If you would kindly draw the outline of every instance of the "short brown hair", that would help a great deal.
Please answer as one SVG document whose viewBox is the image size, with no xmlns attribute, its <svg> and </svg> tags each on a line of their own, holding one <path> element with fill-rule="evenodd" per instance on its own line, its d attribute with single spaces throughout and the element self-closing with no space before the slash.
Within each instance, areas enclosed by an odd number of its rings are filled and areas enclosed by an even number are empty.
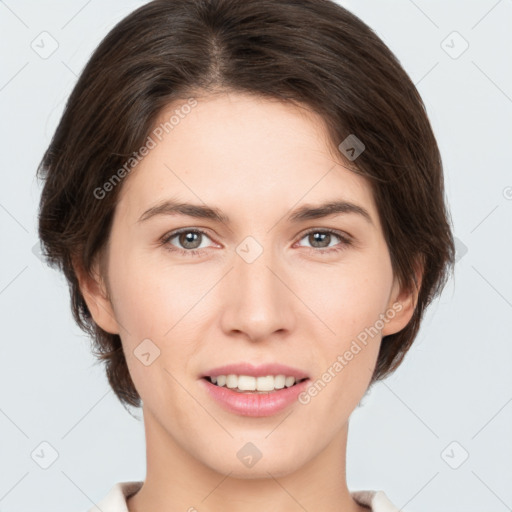
<svg viewBox="0 0 512 512">
<path fill-rule="evenodd" d="M 98 360 L 104 360 L 109 384 L 123 404 L 142 405 L 128 370 L 119 335 L 107 333 L 94 323 L 80 290 L 72 263 L 76 257 L 85 271 L 90 272 L 95 258 L 106 247 L 121 183 L 99 201 L 95 194 L 145 141 L 163 107 L 176 100 L 189 97 L 197 92 L 238 91 L 306 106 L 324 119 L 332 146 L 341 157 L 338 145 L 353 133 L 365 144 L 365 151 L 351 164 L 354 171 L 369 178 L 391 258 L 393 273 L 407 290 L 416 285 L 415 270 L 420 261 L 423 273 L 414 314 L 405 329 L 383 338 L 372 383 L 396 370 L 417 335 L 424 310 L 443 288 L 454 263 L 454 244 L 445 203 L 442 163 L 439 150 L 420 95 L 395 56 L 367 24 L 331 0 L 157 0 L 144 5 L 119 22 L 101 42 L 79 77 L 54 135 L 38 167 L 37 176 L 45 180 L 39 210 L 39 234 L 48 263 L 63 271 L 69 283 L 73 315 L 80 327 L 91 335 Z"/>
</svg>

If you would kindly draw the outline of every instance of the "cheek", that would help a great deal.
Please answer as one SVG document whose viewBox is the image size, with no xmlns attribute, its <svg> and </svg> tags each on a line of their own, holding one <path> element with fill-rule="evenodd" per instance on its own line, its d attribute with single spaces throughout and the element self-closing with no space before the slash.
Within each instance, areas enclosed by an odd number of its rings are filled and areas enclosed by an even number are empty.
<svg viewBox="0 0 512 512">
<path fill-rule="evenodd" d="M 317 366 L 317 384 L 313 393 L 318 393 L 317 397 L 311 397 L 317 418 L 331 413 L 338 422 L 343 422 L 360 400 L 367 388 L 374 370 L 381 343 L 382 319 L 381 315 L 385 314 L 393 279 L 391 265 L 387 252 L 374 252 L 380 256 L 363 258 L 353 265 L 340 266 L 323 279 L 318 274 L 316 283 L 325 282 L 322 293 L 307 280 L 311 296 L 316 297 L 316 303 L 320 317 L 329 329 L 325 329 L 322 335 L 316 335 L 317 342 L 316 359 L 322 363 Z"/>
<path fill-rule="evenodd" d="M 390 262 L 388 257 L 375 258 L 367 257 L 348 265 L 343 264 L 331 268 L 328 273 L 321 269 L 314 275 L 310 274 L 303 282 L 302 288 L 305 300 L 310 301 L 316 312 L 326 326 L 326 339 L 331 340 L 338 348 L 349 340 L 354 338 L 360 333 L 374 326 L 378 320 L 380 315 L 385 313 L 392 285 L 392 271 Z"/>
<path fill-rule="evenodd" d="M 124 338 L 132 339 L 131 343 L 136 343 L 146 338 L 161 339 L 166 332 L 172 327 L 185 312 L 187 292 L 187 287 L 176 281 L 177 272 L 152 263 L 150 259 L 145 259 L 134 251 L 130 252 L 129 247 L 119 243 L 116 247 L 112 246 L 109 279 L 113 293 L 113 299 L 116 318 L 124 328 Z"/>
<path fill-rule="evenodd" d="M 194 306 L 211 284 L 202 281 L 189 272 L 184 274 L 182 268 L 165 265 L 154 265 L 133 253 L 126 252 L 122 258 L 123 249 L 121 245 L 117 252 L 113 251 L 109 275 L 116 319 L 121 326 L 122 343 L 131 377 L 141 397 L 149 402 L 164 403 L 168 398 L 170 393 L 176 398 L 179 394 L 180 387 L 173 378 L 188 371 L 188 363 L 192 360 L 197 347 L 194 332 Z M 170 406 L 179 409 L 180 399 L 173 402 Z"/>
<path fill-rule="evenodd" d="M 347 274 L 331 281 L 329 297 L 323 297 L 322 319 L 330 330 L 316 337 L 317 343 L 314 359 L 319 362 L 312 387 L 306 392 L 303 403 L 312 408 L 305 417 L 313 430 L 318 418 L 330 418 L 332 433 L 341 427 L 358 404 L 368 387 L 375 367 L 382 339 L 380 319 L 386 308 L 391 282 L 386 273 L 384 265 L 381 272 L 377 271 L 367 274 Z"/>
</svg>

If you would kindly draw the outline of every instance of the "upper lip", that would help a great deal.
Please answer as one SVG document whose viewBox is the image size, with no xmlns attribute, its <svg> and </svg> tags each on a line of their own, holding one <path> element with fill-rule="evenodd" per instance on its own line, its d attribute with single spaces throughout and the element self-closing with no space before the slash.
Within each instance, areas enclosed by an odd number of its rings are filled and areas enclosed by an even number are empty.
<svg viewBox="0 0 512 512">
<path fill-rule="evenodd" d="M 308 378 L 308 374 L 300 369 L 277 363 L 270 363 L 258 365 L 253 365 L 247 362 L 241 362 L 222 366 L 210 369 L 202 374 L 200 378 L 209 377 L 216 377 L 220 375 L 227 375 L 232 374 L 259 377 L 271 375 L 282 375 L 295 377 L 297 380 L 300 379 Z"/>
</svg>

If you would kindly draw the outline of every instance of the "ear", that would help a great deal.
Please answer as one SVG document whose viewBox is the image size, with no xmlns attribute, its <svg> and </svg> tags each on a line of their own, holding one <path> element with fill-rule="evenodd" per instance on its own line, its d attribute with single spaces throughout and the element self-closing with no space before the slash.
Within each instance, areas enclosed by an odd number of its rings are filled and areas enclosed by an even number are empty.
<svg viewBox="0 0 512 512">
<path fill-rule="evenodd" d="M 105 279 L 100 271 L 99 256 L 94 263 L 90 273 L 86 272 L 77 260 L 73 258 L 73 267 L 79 283 L 79 287 L 82 294 L 95 323 L 105 331 L 114 334 L 119 334 L 119 327 L 117 323 Z"/>
<path fill-rule="evenodd" d="M 413 284 L 412 288 L 405 288 L 400 286 L 396 277 L 395 277 L 392 290 L 386 312 L 390 312 L 385 315 L 389 318 L 382 330 L 382 336 L 384 336 L 397 333 L 406 327 L 413 315 L 416 307 L 419 291 L 421 288 L 423 273 L 423 265 L 419 260 L 416 265 L 415 278 L 416 276 L 416 285 Z M 395 313 L 393 317 L 391 311 Z"/>
</svg>

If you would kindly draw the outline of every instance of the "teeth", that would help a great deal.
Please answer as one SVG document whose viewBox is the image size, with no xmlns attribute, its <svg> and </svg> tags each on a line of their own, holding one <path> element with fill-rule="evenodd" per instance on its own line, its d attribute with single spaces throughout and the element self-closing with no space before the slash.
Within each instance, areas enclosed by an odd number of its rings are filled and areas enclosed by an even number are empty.
<svg viewBox="0 0 512 512">
<path fill-rule="evenodd" d="M 285 387 L 292 387 L 296 382 L 295 377 L 282 375 L 256 377 L 243 375 L 228 374 L 230 375 L 220 375 L 216 377 L 211 377 L 211 382 L 221 387 L 227 386 L 225 387 L 238 391 L 254 391 L 267 392 L 282 389 Z"/>
</svg>

